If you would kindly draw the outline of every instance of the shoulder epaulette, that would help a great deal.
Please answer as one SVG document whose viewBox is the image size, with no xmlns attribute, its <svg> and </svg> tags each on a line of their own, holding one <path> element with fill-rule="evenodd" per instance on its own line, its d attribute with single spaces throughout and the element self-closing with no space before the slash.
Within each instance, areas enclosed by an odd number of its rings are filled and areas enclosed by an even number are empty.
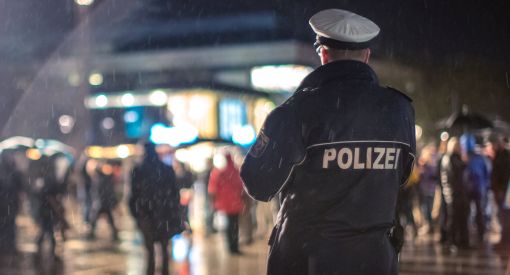
<svg viewBox="0 0 510 275">
<path fill-rule="evenodd" d="M 413 102 L 412 98 L 410 96 L 403 92 L 392 87 L 388 86 L 385 87 L 395 92 L 407 99 L 408 101 Z"/>
</svg>

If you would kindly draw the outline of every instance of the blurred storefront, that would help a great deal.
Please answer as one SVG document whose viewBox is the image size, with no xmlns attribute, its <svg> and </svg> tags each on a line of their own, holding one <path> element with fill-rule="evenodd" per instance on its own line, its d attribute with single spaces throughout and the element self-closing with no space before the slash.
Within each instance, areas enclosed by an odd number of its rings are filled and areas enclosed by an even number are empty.
<svg viewBox="0 0 510 275">
<path fill-rule="evenodd" d="M 155 52 L 139 52 L 128 54 L 111 55 L 91 61 L 93 68 L 88 77 L 90 95 L 85 98 L 84 103 L 91 116 L 90 146 L 85 150 L 88 156 L 94 158 L 131 159 L 141 154 L 138 144 L 149 140 L 160 145 L 160 151 L 188 164 L 196 172 L 202 172 L 218 146 L 235 145 L 245 151 L 254 142 L 256 135 L 270 111 L 289 96 L 316 64 L 316 58 L 311 58 L 314 49 L 296 41 L 286 41 L 191 49 L 171 49 Z"/>
<path fill-rule="evenodd" d="M 274 103 L 266 93 L 251 91 L 238 91 L 226 88 L 203 88 L 157 89 L 148 91 L 101 94 L 92 95 L 86 98 L 85 103 L 92 113 L 94 118 L 94 138 L 93 145 L 87 148 L 87 155 L 93 158 L 126 158 L 139 155 L 136 144 L 149 140 L 162 146 L 177 150 L 175 154 L 179 160 L 188 162 L 196 172 L 205 169 L 205 161 L 212 156 L 215 146 L 221 144 L 236 144 L 240 146 L 248 146 L 252 143 L 266 116 L 275 107 Z"/>
</svg>

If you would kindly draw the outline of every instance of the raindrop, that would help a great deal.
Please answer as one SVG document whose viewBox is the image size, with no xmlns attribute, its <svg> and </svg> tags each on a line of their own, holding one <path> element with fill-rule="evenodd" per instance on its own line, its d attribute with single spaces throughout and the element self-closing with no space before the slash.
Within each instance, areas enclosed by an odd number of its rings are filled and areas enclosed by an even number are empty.
<svg viewBox="0 0 510 275">
<path fill-rule="evenodd" d="M 510 83 L 509 76 L 508 72 L 504 73 L 506 74 L 506 82 L 507 88 L 510 88 Z"/>
</svg>

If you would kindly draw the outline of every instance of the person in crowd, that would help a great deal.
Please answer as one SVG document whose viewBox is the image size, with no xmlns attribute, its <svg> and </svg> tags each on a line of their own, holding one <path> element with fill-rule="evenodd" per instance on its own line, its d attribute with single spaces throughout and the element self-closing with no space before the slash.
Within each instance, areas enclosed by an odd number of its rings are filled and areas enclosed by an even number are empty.
<svg viewBox="0 0 510 275">
<path fill-rule="evenodd" d="M 447 228 L 448 214 L 452 214 L 449 212 L 447 213 L 448 208 L 446 202 L 444 195 L 445 195 L 445 190 L 443 190 L 443 186 L 441 178 L 441 163 L 443 158 L 447 152 L 447 148 L 448 140 L 441 140 L 438 147 L 437 162 L 436 167 L 437 165 L 437 175 L 438 179 L 437 183 L 439 187 L 440 191 L 440 201 L 439 218 L 440 238 L 439 242 L 446 245 L 448 236 Z"/>
<path fill-rule="evenodd" d="M 434 202 L 436 186 L 438 185 L 438 171 L 436 155 L 436 148 L 433 144 L 429 144 L 422 149 L 418 162 L 420 174 L 419 191 L 420 189 L 420 200 L 421 210 L 424 217 L 427 223 L 428 229 L 428 233 L 432 234 L 434 232 L 434 228 L 432 216 L 432 211 Z"/>
<path fill-rule="evenodd" d="M 14 154 L 8 150 L 5 150 L 0 153 L 0 255 L 6 255 L 15 253 L 17 251 L 16 246 L 16 219 L 20 204 L 20 194 L 23 188 L 23 179 L 21 174 L 17 168 L 14 159 Z"/>
<path fill-rule="evenodd" d="M 65 231 L 70 227 L 65 218 L 65 209 L 62 200 L 62 196 L 66 191 L 66 186 L 60 182 L 57 177 L 54 159 L 43 154 L 37 162 L 34 185 L 36 190 L 36 195 L 38 203 L 38 216 L 37 220 L 39 224 L 40 230 L 37 239 L 38 252 L 36 256 L 41 256 L 43 252 L 43 244 L 46 237 L 49 238 L 50 244 L 50 252 L 52 256 L 57 257 L 55 252 L 56 244 L 55 233 L 54 229 L 59 228 L 63 238 L 65 241 Z"/>
<path fill-rule="evenodd" d="M 273 198 L 270 202 L 256 202 L 256 231 L 255 236 L 262 239 L 266 238 L 273 227 L 276 220 L 276 218 L 274 214 L 274 210 L 275 206 L 274 206 L 276 199 Z"/>
<path fill-rule="evenodd" d="M 71 176 L 72 172 L 74 163 L 73 157 L 65 154 L 61 152 L 54 152 L 50 157 L 50 161 L 53 167 L 54 171 L 54 177 L 55 183 L 61 191 L 57 198 L 59 201 L 59 205 L 61 205 L 61 213 L 59 223 L 60 234 L 65 241 L 66 238 L 66 232 L 70 227 L 65 214 L 64 199 L 63 195 L 67 192 L 69 184 L 70 186 Z"/>
<path fill-rule="evenodd" d="M 417 188 L 420 180 L 420 176 L 419 169 L 416 163 L 406 184 L 402 187 L 399 193 L 398 211 L 398 215 L 399 219 L 404 219 L 403 223 L 404 227 L 411 227 L 413 239 L 417 236 L 418 232 L 418 226 L 417 226 L 413 211 L 413 205 L 418 193 Z"/>
<path fill-rule="evenodd" d="M 440 165 L 440 178 L 442 194 L 445 206 L 445 237 L 444 244 L 450 246 L 454 246 L 462 248 L 467 248 L 469 244 L 468 224 L 469 206 L 463 178 L 466 165 L 462 159 L 462 153 L 460 143 L 457 137 L 453 137 L 448 141 L 446 154 L 441 158 Z"/>
<path fill-rule="evenodd" d="M 467 158 L 467 163 L 464 178 L 464 182 L 469 202 L 468 204 L 473 202 L 476 210 L 476 214 L 475 218 L 477 227 L 479 244 L 483 242 L 486 229 L 486 208 L 488 197 L 488 192 L 490 184 L 490 169 L 487 165 L 486 158 L 478 152 L 475 137 L 471 134 L 464 134 L 461 138 L 461 142 Z"/>
<path fill-rule="evenodd" d="M 243 202 L 244 206 L 242 211 L 239 216 L 239 243 L 249 245 L 253 243 L 257 220 L 256 211 L 256 202 L 251 197 L 247 196 L 243 196 Z"/>
<path fill-rule="evenodd" d="M 203 181 L 205 184 L 206 195 L 205 196 L 205 213 L 206 236 L 217 232 L 216 228 L 214 226 L 214 216 L 216 211 L 215 210 L 212 198 L 207 191 L 209 185 L 211 172 L 214 167 L 212 158 L 207 159 L 207 166 L 204 173 L 203 174 Z"/>
<path fill-rule="evenodd" d="M 94 201 L 91 216 L 91 226 L 88 238 L 90 239 L 94 239 L 96 235 L 95 234 L 97 223 L 100 216 L 106 215 L 111 231 L 111 237 L 113 241 L 118 241 L 118 231 L 114 221 L 114 217 L 112 212 L 116 206 L 118 202 L 115 192 L 114 183 L 113 168 L 111 164 L 107 163 L 103 163 L 98 165 L 95 172 L 97 181 L 94 185 Z"/>
<path fill-rule="evenodd" d="M 234 163 L 229 152 L 223 154 L 217 154 L 214 158 L 214 164 L 215 168 L 211 171 L 210 179 L 208 189 L 209 194 L 213 199 L 215 209 L 224 213 L 227 215 L 227 229 L 225 231 L 228 243 L 228 247 L 231 254 L 240 254 L 239 245 L 239 214 L 244 210 L 243 193 L 244 195 L 243 187 L 239 172 Z"/>
<path fill-rule="evenodd" d="M 508 249 L 510 246 L 510 192 L 509 188 L 510 180 L 510 152 L 506 146 L 502 138 L 498 136 L 492 136 L 490 141 L 491 141 L 495 154 L 492 165 L 491 185 L 498 208 L 498 216 L 501 227 L 501 237 L 499 243 L 494 247 L 497 249 Z"/>
<path fill-rule="evenodd" d="M 190 205 L 192 201 L 193 197 L 193 185 L 195 180 L 193 174 L 184 163 L 179 161 L 175 159 L 173 162 L 173 167 L 175 172 L 176 178 L 176 182 L 179 189 L 180 195 L 181 204 L 183 207 L 183 212 L 184 218 L 186 222 L 186 229 L 188 233 L 192 232 L 189 220 L 189 214 Z"/>
<path fill-rule="evenodd" d="M 175 235 L 183 231 L 184 225 L 180 200 L 179 191 L 176 181 L 175 173 L 172 167 L 164 164 L 159 158 L 157 154 L 153 143 L 146 143 L 144 146 L 144 155 L 142 163 L 138 165 L 132 170 L 131 177 L 131 189 L 129 201 L 129 205 L 130 211 L 143 235 L 145 247 L 147 252 L 147 275 L 151 275 L 155 273 L 155 243 L 160 244 L 162 253 L 162 274 L 169 275 L 169 257 L 168 244 L 170 239 Z"/>
<path fill-rule="evenodd" d="M 397 220 L 396 209 L 399 187 L 407 181 L 415 160 L 416 148 L 414 113 L 410 98 L 397 90 L 379 86 L 376 74 L 369 65 L 371 53 L 370 42 L 379 34 L 380 28 L 369 19 L 348 11 L 328 8 L 313 15 L 309 22 L 317 37 L 315 45 L 322 65 L 308 75 L 290 98 L 270 113 L 243 163 L 241 174 L 247 190 L 251 196 L 258 200 L 267 201 L 278 194 L 282 194 L 283 202 L 271 242 L 271 250 L 268 262 L 268 274 L 334 274 L 340 270 L 344 274 L 396 274 L 398 253 L 402 244 L 402 230 Z"/>
<path fill-rule="evenodd" d="M 86 224 L 91 223 L 91 212 L 93 199 L 92 198 L 92 188 L 93 178 L 98 177 L 95 171 L 97 164 L 96 160 L 92 159 L 88 159 L 84 161 L 83 165 L 80 170 L 80 173 L 82 177 L 82 185 L 80 191 L 82 192 L 83 208 L 83 219 Z"/>
</svg>

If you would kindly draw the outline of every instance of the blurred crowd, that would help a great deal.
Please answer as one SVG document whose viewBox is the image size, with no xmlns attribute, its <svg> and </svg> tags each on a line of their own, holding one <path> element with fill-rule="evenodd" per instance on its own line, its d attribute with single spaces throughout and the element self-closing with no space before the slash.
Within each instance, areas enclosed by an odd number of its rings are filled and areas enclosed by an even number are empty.
<svg viewBox="0 0 510 275">
<path fill-rule="evenodd" d="M 58 152 L 46 153 L 35 148 L 22 147 L 2 150 L 0 154 L 0 254 L 17 252 L 17 230 L 16 216 L 21 215 L 31 217 L 37 227 L 37 237 L 33 240 L 38 249 L 36 256 L 49 255 L 58 257 L 57 245 L 66 240 L 70 232 L 86 241 L 104 238 L 104 234 L 98 234 L 98 222 L 104 218 L 109 227 L 110 238 L 113 244 L 119 240 L 119 220 L 127 210 L 142 234 L 149 255 L 154 254 L 153 245 L 159 242 L 165 249 L 173 236 L 179 234 L 187 236 L 197 233 L 208 237 L 220 232 L 224 235 L 226 250 L 232 254 L 241 254 L 240 246 L 250 244 L 257 238 L 267 238 L 278 210 L 278 205 L 275 201 L 268 203 L 257 203 L 245 194 L 238 169 L 243 157 L 238 147 L 223 147 L 207 163 L 207 168 L 197 174 L 187 164 L 177 160 L 173 152 L 159 152 L 154 145 L 146 144 L 142 153 L 132 161 L 120 159 L 92 159 L 83 154 L 76 159 L 70 154 Z M 195 200 L 197 190 L 202 190 L 202 198 Z M 69 223 L 71 210 L 74 219 Z M 196 215 L 198 207 L 201 211 L 202 215 Z"/>
<path fill-rule="evenodd" d="M 498 136 L 484 138 L 468 134 L 464 134 L 459 137 L 451 137 L 440 142 L 438 146 L 434 143 L 423 145 L 416 157 L 415 166 L 411 176 L 401 191 L 399 202 L 399 214 L 401 222 L 406 228 L 409 236 L 415 240 L 427 235 L 437 237 L 439 242 L 452 249 L 466 249 L 494 244 L 495 249 L 510 247 L 510 193 L 508 189 L 510 173 L 510 156 L 508 139 Z"/>
<path fill-rule="evenodd" d="M 147 253 L 148 275 L 154 271 L 154 245 L 162 246 L 163 256 L 167 259 L 172 236 L 180 235 L 191 240 L 191 234 L 200 234 L 207 238 L 219 232 L 225 241 L 224 249 L 233 255 L 243 254 L 240 247 L 251 244 L 254 240 L 267 238 L 273 226 L 279 207 L 277 200 L 266 203 L 256 202 L 245 193 L 239 174 L 239 167 L 243 158 L 242 150 L 234 146 L 218 148 L 203 170 L 197 173 L 186 163 L 179 161 L 172 150 L 159 150 L 155 145 L 148 143 L 143 146 L 143 153 L 129 161 L 125 159 L 93 159 L 83 154 L 76 159 L 69 153 L 54 151 L 49 153 L 42 150 L 21 147 L 2 150 L 0 154 L 0 254 L 17 252 L 17 231 L 16 217 L 20 214 L 31 217 L 38 228 L 34 241 L 38 249 L 36 255 L 56 255 L 55 246 L 65 241 L 70 230 L 86 241 L 105 237 L 97 232 L 97 223 L 103 218 L 109 227 L 110 239 L 114 245 L 119 239 L 119 218 L 130 217 L 141 232 Z M 411 177 L 401 190 L 398 203 L 398 212 L 401 223 L 405 226 L 408 237 L 417 241 L 426 236 L 431 236 L 449 248 L 466 249 L 491 244 L 497 249 L 510 246 L 510 192 L 508 188 L 510 173 L 510 156 L 508 139 L 497 137 L 483 138 L 468 134 L 435 143 L 420 145 Z M 79 211 L 81 220 L 69 222 L 69 211 Z M 168 270 L 167 264 L 162 270 Z"/>
</svg>

